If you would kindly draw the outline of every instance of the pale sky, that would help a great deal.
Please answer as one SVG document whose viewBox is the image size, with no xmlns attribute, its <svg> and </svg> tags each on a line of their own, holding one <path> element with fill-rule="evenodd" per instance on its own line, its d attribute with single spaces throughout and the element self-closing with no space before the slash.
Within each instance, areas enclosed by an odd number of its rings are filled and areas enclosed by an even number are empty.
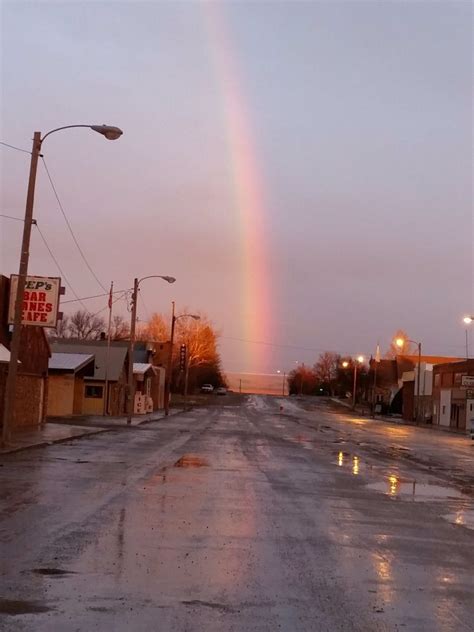
<svg viewBox="0 0 474 632">
<path fill-rule="evenodd" d="M 64 207 L 87 259 L 106 288 L 113 279 L 117 289 L 131 286 L 134 277 L 165 273 L 178 278 L 173 287 L 153 279 L 143 283 L 139 317 L 145 321 L 153 311 L 167 311 L 173 298 L 179 308 L 205 311 L 222 333 L 221 350 L 225 368 L 231 371 L 288 371 L 296 361 L 314 362 L 319 351 L 332 350 L 346 354 L 373 353 L 378 340 L 387 349 L 392 333 L 400 327 L 422 343 L 426 354 L 464 355 L 465 331 L 461 316 L 474 311 L 473 284 L 472 145 L 472 6 L 470 2 L 191 2 L 2 2 L 1 140 L 29 150 L 33 133 L 75 123 L 109 123 L 125 130 L 122 139 L 112 143 L 85 129 L 57 133 L 46 140 L 43 152 Z M 85 297 L 102 292 L 83 262 L 67 230 L 41 163 L 38 174 L 35 217 L 78 296 Z M 29 156 L 1 146 L 1 213 L 20 217 L 24 212 Z M 3 275 L 17 272 L 22 223 L 0 218 L 0 268 Z M 34 231 L 30 264 L 31 274 L 58 275 L 57 268 Z M 249 180 L 261 194 L 257 205 L 244 191 Z M 86 301 L 92 312 L 106 306 L 106 299 Z M 127 315 L 123 301 L 116 308 Z"/>
</svg>

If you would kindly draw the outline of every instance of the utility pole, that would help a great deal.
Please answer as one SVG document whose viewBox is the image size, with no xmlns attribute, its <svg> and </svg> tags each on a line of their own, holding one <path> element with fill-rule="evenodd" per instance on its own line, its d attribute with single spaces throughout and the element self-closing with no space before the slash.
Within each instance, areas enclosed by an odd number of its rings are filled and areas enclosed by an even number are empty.
<svg viewBox="0 0 474 632">
<path fill-rule="evenodd" d="M 139 281 L 136 277 L 134 280 L 134 287 L 132 297 L 131 325 L 130 326 L 129 354 L 128 373 L 128 395 L 127 418 L 127 424 L 131 424 L 132 420 L 134 405 L 134 398 L 135 392 L 133 378 L 133 358 L 137 312 L 138 292 Z"/>
<path fill-rule="evenodd" d="M 11 426 L 13 419 L 17 372 L 20 348 L 21 334 L 22 309 L 26 279 L 28 269 L 31 232 L 33 221 L 33 211 L 38 159 L 40 155 L 41 145 L 41 132 L 35 132 L 33 139 L 24 223 L 19 270 L 15 302 L 13 332 L 10 347 L 10 359 L 5 391 L 2 440 L 4 445 L 9 442 L 11 430 Z"/>
<path fill-rule="evenodd" d="M 421 342 L 418 342 L 418 363 L 417 386 L 417 398 L 416 403 L 417 401 L 416 412 L 416 419 L 418 423 L 420 421 L 419 416 L 420 418 L 421 403 L 420 399 L 421 395 L 420 390 L 421 366 Z"/>
<path fill-rule="evenodd" d="M 356 405 L 356 397 L 357 377 L 357 363 L 358 362 L 354 361 L 354 372 L 353 391 L 353 403 L 352 408 L 355 409 Z"/>
<path fill-rule="evenodd" d="M 170 343 L 168 356 L 166 381 L 165 390 L 165 415 L 168 416 L 169 412 L 171 390 L 172 370 L 173 346 L 174 342 L 175 322 L 176 322 L 175 313 L 175 301 L 172 301 L 172 313 L 171 324 Z"/>
</svg>

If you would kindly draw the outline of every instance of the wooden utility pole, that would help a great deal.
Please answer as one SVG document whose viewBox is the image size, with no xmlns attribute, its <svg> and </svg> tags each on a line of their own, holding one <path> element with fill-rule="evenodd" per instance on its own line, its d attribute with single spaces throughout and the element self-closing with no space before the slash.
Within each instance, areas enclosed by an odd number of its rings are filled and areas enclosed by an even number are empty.
<svg viewBox="0 0 474 632">
<path fill-rule="evenodd" d="M 4 403 L 2 439 L 4 445 L 9 442 L 14 411 L 17 372 L 19 357 L 21 334 L 22 309 L 25 286 L 28 269 L 31 232 L 33 221 L 33 212 L 37 166 L 41 148 L 41 132 L 35 132 L 33 140 L 25 214 L 19 270 L 15 301 L 13 332 L 10 347 L 10 356 L 8 374 L 6 384 Z"/>
<path fill-rule="evenodd" d="M 138 288 L 139 282 L 136 277 L 134 280 L 134 287 L 132 297 L 131 324 L 130 329 L 128 373 L 128 389 L 127 424 L 131 424 L 134 410 L 134 397 L 135 393 L 133 377 L 133 359 L 135 336 L 138 295 Z"/>
</svg>

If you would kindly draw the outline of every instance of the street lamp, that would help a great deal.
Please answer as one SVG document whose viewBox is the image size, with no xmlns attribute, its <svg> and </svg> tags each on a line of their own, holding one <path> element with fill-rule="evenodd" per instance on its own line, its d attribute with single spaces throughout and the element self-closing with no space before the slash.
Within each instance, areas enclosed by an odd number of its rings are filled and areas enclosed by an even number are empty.
<svg viewBox="0 0 474 632">
<path fill-rule="evenodd" d="M 421 343 L 410 339 L 397 338 L 395 342 L 399 348 L 403 348 L 407 342 L 417 345 L 418 351 L 418 360 L 417 383 L 417 397 L 416 402 L 415 417 L 416 421 L 419 421 L 420 405 L 420 388 L 421 366 Z"/>
<path fill-rule="evenodd" d="M 469 359 L 469 349 L 468 330 L 466 326 L 465 332 L 465 336 L 466 354 L 466 359 Z M 466 325 L 470 325 L 474 320 L 474 316 L 464 316 L 463 321 Z"/>
<path fill-rule="evenodd" d="M 356 398 L 357 378 L 357 367 L 359 363 L 361 366 L 364 362 L 364 356 L 360 355 L 359 355 L 354 363 L 354 372 L 353 393 L 353 401 L 352 408 L 355 409 L 356 403 Z M 344 367 L 344 362 L 343 365 Z"/>
<path fill-rule="evenodd" d="M 175 317 L 175 302 L 172 300 L 172 310 L 171 327 L 170 344 L 168 356 L 168 361 L 166 381 L 165 392 L 165 415 L 169 415 L 169 409 L 171 385 L 172 362 L 175 327 L 175 324 L 179 319 L 188 317 L 196 320 L 200 320 L 200 316 L 195 314 L 182 314 Z M 186 361 L 185 388 L 185 400 L 187 396 L 188 364 Z"/>
<path fill-rule="evenodd" d="M 14 311 L 13 329 L 10 347 L 10 357 L 8 373 L 5 391 L 2 438 L 4 443 L 8 442 L 10 435 L 10 422 L 13 414 L 16 385 L 17 369 L 21 338 L 22 307 L 27 273 L 28 269 L 31 232 L 33 221 L 33 213 L 35 189 L 38 160 L 40 156 L 43 142 L 51 134 L 65 129 L 76 128 L 88 128 L 99 133 L 109 140 L 116 140 L 124 133 L 117 127 L 105 125 L 81 125 L 64 126 L 51 130 L 42 137 L 40 132 L 34 132 L 29 175 L 20 260 Z"/>
<path fill-rule="evenodd" d="M 286 393 L 285 392 L 286 374 L 286 372 L 283 372 L 282 390 L 282 394 L 284 397 Z M 277 374 L 281 375 L 281 370 L 277 370 Z"/>
<path fill-rule="evenodd" d="M 150 275 L 140 279 L 134 278 L 134 287 L 131 299 L 132 304 L 131 317 L 129 348 L 128 377 L 128 395 L 127 418 L 127 424 L 131 424 L 133 412 L 135 392 L 133 378 L 133 356 L 135 339 L 135 335 L 137 312 L 137 307 L 139 286 L 142 281 L 152 278 L 159 278 L 169 283 L 173 283 L 177 280 L 173 277 L 165 275 Z"/>
</svg>

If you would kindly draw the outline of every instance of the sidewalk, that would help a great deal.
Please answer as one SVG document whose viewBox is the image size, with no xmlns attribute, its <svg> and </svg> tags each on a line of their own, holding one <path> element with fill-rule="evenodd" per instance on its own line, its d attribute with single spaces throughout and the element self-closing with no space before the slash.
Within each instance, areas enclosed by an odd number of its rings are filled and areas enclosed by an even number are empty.
<svg viewBox="0 0 474 632">
<path fill-rule="evenodd" d="M 161 419 L 165 416 L 164 410 L 159 410 L 148 414 L 142 415 L 136 415 L 132 417 L 131 424 L 127 424 L 127 416 L 81 415 L 67 417 L 48 418 L 48 424 L 58 425 L 77 426 L 91 428 L 101 428 L 106 429 L 135 427 Z"/>
<path fill-rule="evenodd" d="M 38 447 L 42 447 L 90 435 L 108 431 L 114 429 L 135 427 L 158 420 L 164 417 L 164 411 L 160 410 L 152 413 L 133 417 L 131 425 L 127 424 L 126 416 L 116 417 L 92 416 L 79 416 L 49 419 L 42 427 L 34 430 L 19 432 L 13 435 L 7 447 L 0 447 L 0 455 Z"/>
<path fill-rule="evenodd" d="M 103 432 L 107 429 L 95 428 L 88 428 L 76 425 L 61 425 L 45 423 L 41 428 L 29 431 L 19 432 L 12 436 L 8 446 L 4 447 L 0 447 L 0 455 L 11 453 L 31 448 L 42 447 L 50 445 L 54 443 L 59 443 L 89 435 Z"/>
<path fill-rule="evenodd" d="M 472 438 L 468 431 L 457 430 L 452 428 L 430 423 L 417 423 L 414 421 L 409 421 L 404 419 L 398 415 L 389 415 L 375 414 L 372 418 L 370 410 L 356 406 L 355 410 L 350 403 L 331 396 L 330 401 L 343 407 L 351 411 L 354 415 L 358 415 L 362 417 L 369 417 L 375 421 L 379 421 L 402 425 L 410 426 L 423 429 L 430 430 L 437 432 L 444 432 L 463 437 Z"/>
</svg>

